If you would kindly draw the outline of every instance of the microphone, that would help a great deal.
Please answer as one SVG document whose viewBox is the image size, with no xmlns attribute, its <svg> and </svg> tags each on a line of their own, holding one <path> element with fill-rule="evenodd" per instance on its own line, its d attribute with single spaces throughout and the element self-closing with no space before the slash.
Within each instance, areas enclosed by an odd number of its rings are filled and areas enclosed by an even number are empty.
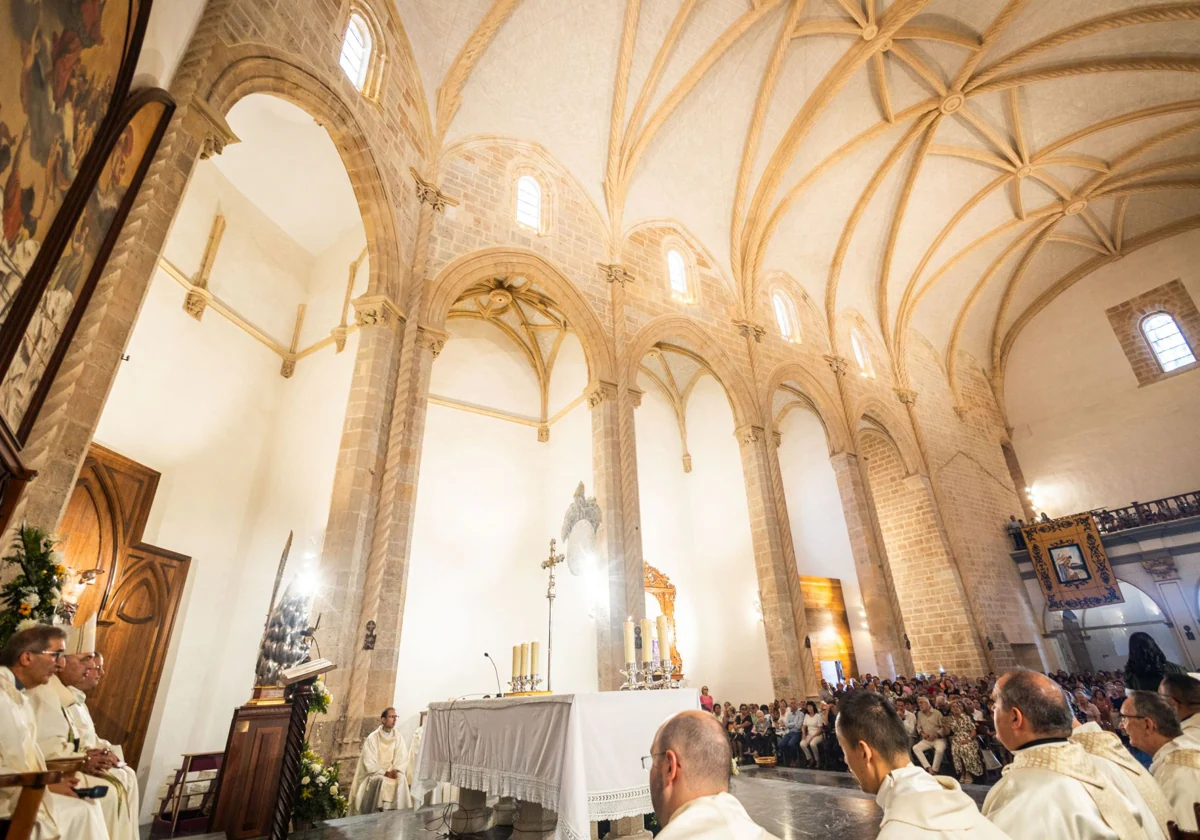
<svg viewBox="0 0 1200 840">
<path fill-rule="evenodd" d="M 491 658 L 489 653 L 485 651 L 483 655 L 492 663 L 495 674 L 497 685 L 497 697 L 502 697 L 504 696 L 501 690 L 501 686 L 498 675 L 498 669 L 493 658 Z"/>
</svg>

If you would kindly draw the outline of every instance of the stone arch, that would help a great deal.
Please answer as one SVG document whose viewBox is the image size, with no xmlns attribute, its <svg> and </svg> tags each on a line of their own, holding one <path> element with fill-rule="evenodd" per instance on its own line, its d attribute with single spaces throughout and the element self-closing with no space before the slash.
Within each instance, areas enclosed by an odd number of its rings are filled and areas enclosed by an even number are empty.
<svg viewBox="0 0 1200 840">
<path fill-rule="evenodd" d="M 844 418 L 835 401 L 825 390 L 814 376 L 800 364 L 792 362 L 780 365 L 770 374 L 762 408 L 763 417 L 773 426 L 775 420 L 773 408 L 775 395 L 780 386 L 788 382 L 797 386 L 811 404 L 812 409 L 825 429 L 827 444 L 831 455 L 844 451 L 850 447 L 852 438 L 847 429 Z"/>
<path fill-rule="evenodd" d="M 267 47 L 235 49 L 233 58 L 213 83 L 205 101 L 222 117 L 241 99 L 251 94 L 262 93 L 280 97 L 303 109 L 328 132 L 338 151 L 356 197 L 365 233 L 369 258 L 369 293 L 387 293 L 396 301 L 403 300 L 405 270 L 398 235 L 400 230 L 383 176 L 362 130 L 350 109 L 337 93 L 313 72 L 272 53 Z"/>
<path fill-rule="evenodd" d="M 638 367 L 643 357 L 659 342 L 680 339 L 688 342 L 703 359 L 724 390 L 733 410 L 735 425 L 739 428 L 748 424 L 761 424 L 761 413 L 757 408 L 751 392 L 742 376 L 737 372 L 733 362 L 720 347 L 716 340 L 690 318 L 674 315 L 666 315 L 654 319 L 647 323 L 627 345 L 626 369 L 627 381 L 632 383 L 637 381 Z"/>
<path fill-rule="evenodd" d="M 587 361 L 590 380 L 616 381 L 616 364 L 601 323 L 584 296 L 571 282 L 563 271 L 544 257 L 529 251 L 506 248 L 489 248 L 459 257 L 444 268 L 433 282 L 423 310 L 419 314 L 419 323 L 438 329 L 444 329 L 449 311 L 464 290 L 476 282 L 502 274 L 523 274 L 532 277 L 551 296 L 566 315 L 569 324 L 580 340 Z"/>
<path fill-rule="evenodd" d="M 885 438 L 896 448 L 904 464 L 909 476 L 922 473 L 922 463 L 916 441 L 908 431 L 906 422 L 874 395 L 867 395 L 858 399 L 852 408 L 851 417 L 855 418 L 852 424 L 852 434 L 856 452 L 860 452 L 862 435 L 874 433 Z"/>
<path fill-rule="evenodd" d="M 688 256 L 694 261 L 701 256 L 709 267 L 706 271 L 718 279 L 721 287 L 730 301 L 736 301 L 738 297 L 736 286 L 724 270 L 720 261 L 716 260 L 711 251 L 685 225 L 673 218 L 658 217 L 644 219 L 628 227 L 622 234 L 621 243 L 624 247 L 633 235 L 643 230 L 658 229 L 665 232 L 664 241 L 673 237 L 691 252 Z M 698 266 L 692 266 L 699 272 Z"/>
</svg>

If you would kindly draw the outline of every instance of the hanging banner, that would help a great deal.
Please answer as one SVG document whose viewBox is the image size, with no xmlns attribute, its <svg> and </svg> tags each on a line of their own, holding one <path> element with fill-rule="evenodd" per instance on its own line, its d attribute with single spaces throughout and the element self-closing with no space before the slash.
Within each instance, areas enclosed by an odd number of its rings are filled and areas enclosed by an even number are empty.
<svg viewBox="0 0 1200 840">
<path fill-rule="evenodd" d="M 1124 602 L 1123 598 L 1091 513 L 1082 513 L 1045 522 L 1036 522 L 1022 529 L 1032 561 L 1035 574 L 1042 588 L 1049 610 L 1056 611 L 1083 609 Z"/>
</svg>

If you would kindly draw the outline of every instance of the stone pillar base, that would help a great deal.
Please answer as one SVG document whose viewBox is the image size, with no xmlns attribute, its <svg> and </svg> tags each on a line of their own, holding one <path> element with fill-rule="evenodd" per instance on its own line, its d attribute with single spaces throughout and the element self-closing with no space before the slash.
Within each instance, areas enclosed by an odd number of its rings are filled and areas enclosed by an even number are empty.
<svg viewBox="0 0 1200 840">
<path fill-rule="evenodd" d="M 635 838 L 639 840 L 651 840 L 652 834 L 644 828 L 644 816 L 637 816 L 621 818 L 610 822 L 610 830 L 605 839 L 618 838 Z"/>
<path fill-rule="evenodd" d="M 516 800 L 512 797 L 501 797 L 493 809 L 495 814 L 494 826 L 513 826 L 516 816 L 518 808 Z"/>
<path fill-rule="evenodd" d="M 464 788 L 460 790 L 458 807 L 450 817 L 450 827 L 453 832 L 461 834 L 475 834 L 485 832 L 492 824 L 492 809 L 486 806 L 486 793 Z"/>
<path fill-rule="evenodd" d="M 553 840 L 555 835 L 558 817 L 555 812 L 544 808 L 539 804 L 522 801 L 518 800 L 517 818 L 513 824 L 513 831 L 511 836 L 513 840 Z"/>
</svg>

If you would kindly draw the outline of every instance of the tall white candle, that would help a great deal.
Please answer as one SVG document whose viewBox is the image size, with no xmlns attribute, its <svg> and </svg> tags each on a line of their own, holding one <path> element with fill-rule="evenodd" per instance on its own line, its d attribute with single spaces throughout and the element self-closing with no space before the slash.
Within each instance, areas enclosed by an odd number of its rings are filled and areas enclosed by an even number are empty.
<svg viewBox="0 0 1200 840">
<path fill-rule="evenodd" d="M 522 643 L 520 647 L 521 663 L 521 676 L 526 677 L 530 676 L 529 665 L 530 652 L 528 643 Z"/>
<path fill-rule="evenodd" d="M 632 620 L 627 620 L 624 625 L 624 659 L 625 663 L 632 663 L 636 661 L 634 624 Z"/>
<path fill-rule="evenodd" d="M 646 662 L 652 661 L 653 641 L 654 634 L 653 623 L 648 617 L 641 620 L 642 642 L 642 648 L 641 661 Z"/>
<path fill-rule="evenodd" d="M 514 645 L 513 648 L 511 674 L 513 679 L 517 678 L 520 674 L 521 661 L 520 658 L 520 645 Z"/>
<path fill-rule="evenodd" d="M 535 675 L 540 674 L 540 643 L 536 641 L 531 643 L 530 664 L 530 675 Z"/>
<path fill-rule="evenodd" d="M 664 665 L 671 661 L 668 625 L 668 618 L 662 614 L 657 617 L 657 632 L 659 647 L 659 658 Z"/>
</svg>

